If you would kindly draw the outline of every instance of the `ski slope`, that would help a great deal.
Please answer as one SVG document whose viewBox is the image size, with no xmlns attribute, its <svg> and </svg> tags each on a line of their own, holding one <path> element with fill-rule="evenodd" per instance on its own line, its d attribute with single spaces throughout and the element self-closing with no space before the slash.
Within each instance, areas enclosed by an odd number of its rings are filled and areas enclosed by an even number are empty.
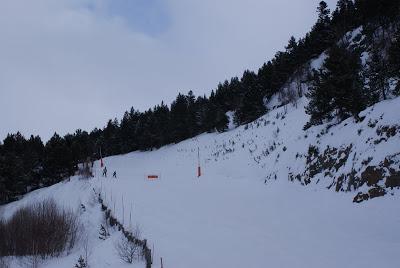
<svg viewBox="0 0 400 268">
<path fill-rule="evenodd" d="M 133 220 L 140 225 L 145 235 L 154 246 L 157 264 L 159 257 L 163 257 L 164 267 L 329 267 L 375 267 L 385 263 L 387 267 L 398 267 L 399 261 L 394 257 L 400 246 L 400 234 L 393 232 L 400 223 L 400 213 L 395 213 L 399 207 L 399 198 L 392 196 L 358 205 L 352 203 L 352 196 L 328 191 L 317 191 L 281 180 L 265 186 L 257 180 L 257 173 L 245 167 L 249 175 L 242 178 L 235 176 L 229 171 L 230 166 L 226 166 L 228 176 L 222 175 L 222 170 L 205 168 L 205 175 L 198 180 L 195 176 L 195 152 L 191 158 L 186 152 L 169 158 L 175 147 L 148 154 L 137 153 L 107 159 L 107 165 L 119 171 L 120 176 L 116 182 L 110 179 L 98 179 L 97 183 L 109 197 L 116 199 L 116 215 L 122 219 L 122 195 L 127 208 L 133 203 Z M 142 174 L 158 166 L 163 178 L 159 181 L 145 181 Z M 183 143 L 181 149 L 191 151 Z M 124 217 L 126 223 L 129 216 L 127 211 Z"/>
<path fill-rule="evenodd" d="M 265 267 L 353 267 L 400 267 L 400 259 L 396 256 L 400 248 L 400 234 L 397 230 L 400 225 L 400 198 L 396 189 L 390 190 L 387 195 L 358 204 L 353 203 L 354 192 L 337 192 L 326 188 L 332 181 L 320 174 L 319 181 L 306 186 L 288 181 L 289 172 L 302 173 L 306 168 L 305 157 L 295 157 L 296 154 L 305 155 L 311 143 L 322 148 L 327 145 L 338 147 L 349 142 L 354 143 L 352 150 L 360 155 L 359 159 L 351 158 L 336 172 L 345 172 L 351 165 L 357 169 L 364 157 L 373 157 L 370 163 L 379 163 L 383 157 L 400 152 L 400 137 L 396 135 L 378 144 L 364 142 L 370 138 L 376 138 L 376 131 L 380 125 L 395 124 L 400 122 L 396 107 L 400 107 L 400 98 L 377 104 L 363 112 L 366 118 L 362 122 L 356 123 L 349 119 L 329 129 L 329 134 L 318 136 L 325 126 L 314 127 L 306 131 L 301 130 L 308 119 L 304 112 L 305 99 L 299 100 L 298 107 L 279 107 L 247 126 L 242 126 L 223 133 L 203 134 L 194 138 L 150 152 L 137 152 L 104 158 L 109 174 L 108 178 L 102 177 L 99 162 L 95 162 L 95 178 L 83 181 L 77 177 L 50 187 L 32 192 L 21 200 L 0 208 L 0 214 L 7 219 L 20 206 L 52 196 L 60 205 L 78 210 L 87 233 L 85 240 L 90 247 L 89 264 L 93 267 L 132 267 L 120 261 L 113 246 L 120 234 L 114 229 L 110 238 L 104 241 L 98 239 L 99 226 L 105 222 L 94 192 L 100 193 L 117 218 L 128 228 L 139 226 L 154 253 L 154 267 L 160 267 L 161 256 L 165 268 L 244 267 L 252 268 Z M 82 242 L 67 256 L 43 262 L 42 267 L 73 267 L 86 244 Z M 203 176 L 197 178 L 198 147 Z M 19 260 L 11 260 L 14 267 L 24 267 Z M 159 180 L 147 180 L 147 175 L 159 175 Z M 366 125 L 378 118 L 379 122 L 373 128 Z M 138 262 L 133 267 L 144 267 L 144 263 Z M 111 178 L 113 170 L 117 172 L 117 179 Z M 87 208 L 81 212 L 81 203 Z"/>
</svg>

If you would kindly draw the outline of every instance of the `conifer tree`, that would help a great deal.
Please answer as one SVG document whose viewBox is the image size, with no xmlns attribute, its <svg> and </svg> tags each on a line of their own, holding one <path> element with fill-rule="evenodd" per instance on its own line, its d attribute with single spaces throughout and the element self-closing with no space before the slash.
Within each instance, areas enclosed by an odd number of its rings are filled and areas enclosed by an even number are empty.
<svg viewBox="0 0 400 268">
<path fill-rule="evenodd" d="M 314 84 L 309 94 L 310 102 L 305 111 L 312 116 L 307 126 L 320 123 L 325 119 L 330 119 L 337 115 L 339 120 L 343 120 L 350 116 L 356 116 L 365 106 L 365 99 L 362 93 L 362 82 L 360 74 L 361 63 L 360 62 L 359 53 L 353 51 L 349 51 L 346 47 L 334 45 L 330 50 L 328 57 L 323 65 L 323 71 L 314 74 Z"/>
<path fill-rule="evenodd" d="M 287 53 L 294 53 L 292 52 L 296 51 L 297 47 L 297 42 L 294 36 L 291 36 L 290 40 L 289 38 L 288 44 L 285 48 Z"/>
<path fill-rule="evenodd" d="M 171 105 L 171 124 L 173 127 L 171 130 L 171 135 L 173 142 L 178 142 L 183 140 L 189 137 L 189 131 L 187 123 L 188 123 L 188 109 L 187 100 L 186 96 L 182 94 L 178 94 L 178 95 L 175 100 Z"/>
<path fill-rule="evenodd" d="M 389 64 L 389 69 L 390 75 L 396 79 L 397 80 L 397 84 L 395 89 L 394 92 L 396 95 L 400 95 L 400 29 L 398 29 L 394 36 L 394 37 L 389 49 L 389 60 L 388 58 Z"/>
<path fill-rule="evenodd" d="M 390 71 L 391 75 L 397 78 L 398 79 L 400 79 L 400 27 L 396 32 L 395 34 L 392 42 L 389 49 L 389 63 Z"/>
<path fill-rule="evenodd" d="M 318 15 L 318 19 L 311 32 L 310 36 L 310 40 L 311 44 L 309 48 L 313 51 L 313 56 L 317 56 L 334 42 L 335 38 L 335 34 L 332 28 L 331 24 L 330 11 L 326 2 L 322 0 L 317 8 Z"/>
<path fill-rule="evenodd" d="M 312 86 L 309 88 L 308 97 L 311 100 L 306 108 L 306 113 L 310 115 L 310 121 L 306 124 L 305 129 L 313 125 L 317 125 L 323 123 L 324 120 L 328 120 L 332 119 L 333 104 L 332 100 L 333 98 L 332 91 L 329 84 L 327 75 L 321 70 L 317 71 L 314 70 L 312 78 Z"/>
<path fill-rule="evenodd" d="M 254 72 L 245 71 L 242 78 L 242 85 L 246 90 L 241 102 L 238 108 L 235 113 L 235 123 L 239 125 L 245 123 L 252 121 L 264 114 L 265 114 L 266 110 L 263 99 L 264 95 L 260 84 Z"/>
<path fill-rule="evenodd" d="M 372 104 L 382 99 L 387 99 L 387 93 L 390 87 L 389 83 L 390 73 L 388 67 L 387 61 L 384 56 L 379 46 L 373 46 L 368 63 L 368 67 L 366 71 L 368 79 L 369 91 L 369 98 Z"/>
<path fill-rule="evenodd" d="M 197 108 L 195 104 L 196 99 L 192 91 L 190 90 L 187 95 L 186 97 L 187 103 L 187 124 L 188 132 L 189 137 L 195 136 L 198 130 L 198 126 L 196 122 L 196 110 Z"/>
<path fill-rule="evenodd" d="M 358 18 L 357 18 L 355 10 L 355 6 L 352 0 L 338 0 L 337 5 L 335 10 L 332 14 L 332 23 L 335 29 L 338 36 L 340 37 L 344 36 L 346 32 L 354 27 L 357 23 Z"/>
</svg>

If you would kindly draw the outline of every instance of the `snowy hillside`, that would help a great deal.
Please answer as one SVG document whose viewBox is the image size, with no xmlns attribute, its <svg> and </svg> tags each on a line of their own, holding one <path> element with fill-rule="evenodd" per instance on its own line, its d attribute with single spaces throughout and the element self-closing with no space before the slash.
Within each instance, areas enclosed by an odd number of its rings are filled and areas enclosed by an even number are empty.
<svg viewBox="0 0 400 268">
<path fill-rule="evenodd" d="M 353 117 L 336 125 L 321 125 L 304 131 L 303 126 L 309 120 L 304 111 L 305 99 L 298 100 L 297 108 L 291 105 L 274 109 L 254 122 L 220 134 L 207 134 L 150 152 L 137 152 L 105 158 L 104 161 L 110 173 L 117 171 L 117 179 L 102 177 L 99 162 L 95 163 L 95 178 L 86 180 L 74 177 L 70 180 L 30 193 L 21 200 L 2 207 L 0 213 L 7 219 L 18 207 L 52 196 L 59 204 L 77 210 L 88 234 L 68 256 L 43 262 L 43 267 L 73 267 L 87 244 L 90 248 L 88 260 L 91 267 L 131 267 L 121 261 L 115 253 L 114 244 L 121 233 L 110 227 L 111 237 L 103 241 L 98 238 L 100 224 L 106 224 L 97 199 L 98 193 L 117 219 L 129 230 L 139 226 L 153 253 L 154 260 L 153 267 L 160 267 L 161 256 L 165 267 L 184 268 L 229 267 L 399 267 L 400 262 L 396 255 L 400 246 L 400 234 L 395 231 L 400 223 L 398 184 L 400 168 L 400 114 L 396 111 L 400 105 L 400 98 L 384 101 L 362 112 L 362 121 L 355 123 Z M 360 204 L 352 201 L 358 192 L 357 201 L 385 194 L 387 195 Z M 197 179 L 198 147 L 203 175 Z M 11 267 L 24 267 L 23 261 L 13 259 Z M 148 180 L 147 175 L 159 175 L 158 180 Z M 133 267 L 144 267 L 144 262 L 139 262 Z"/>
<path fill-rule="evenodd" d="M 121 117 L 108 120 L 105 125 L 88 130 L 94 119 L 93 115 L 81 113 L 82 118 L 73 117 L 70 111 L 98 107 L 94 112 L 120 113 L 133 92 L 140 94 L 151 89 L 173 95 L 171 81 L 148 67 L 148 57 L 130 57 L 139 68 L 129 68 L 110 48 L 101 54 L 119 65 L 119 73 L 135 75 L 144 79 L 158 81 L 160 88 L 148 83 L 131 91 L 122 89 L 131 86 L 128 80 L 118 79 L 118 83 L 101 92 L 96 87 L 100 76 L 112 76 L 112 72 L 89 72 L 88 83 L 84 83 L 72 73 L 73 68 L 59 68 L 67 79 L 53 87 L 39 86 L 54 93 L 65 83 L 72 93 L 84 84 L 87 92 L 63 100 L 64 106 L 41 107 L 67 116 L 30 115 L 20 122 L 6 111 L 4 115 L 12 124 L 10 130 L 25 129 L 30 117 L 43 120 L 46 124 L 34 130 L 55 133 L 46 141 L 34 134 L 27 138 L 21 132 L 11 133 L 0 143 L 0 268 L 122 268 L 126 267 L 165 268 L 376 268 L 400 268 L 400 231 L 400 12 L 400 0 L 341 0 L 332 8 L 324 0 L 318 3 L 316 21 L 302 38 L 291 36 L 286 46 L 257 69 L 249 65 L 243 74 L 223 80 L 207 94 L 199 90 L 199 81 L 216 78 L 205 76 L 214 66 L 195 58 L 182 61 L 202 68 L 205 72 L 176 72 L 178 88 L 193 89 L 164 99 L 171 102 L 133 104 Z M 108 4 L 103 7 L 84 7 L 79 14 L 101 13 L 102 28 L 109 19 L 134 34 L 137 29 L 114 14 L 106 12 Z M 187 47 L 177 31 L 173 38 L 165 38 L 173 23 L 150 39 L 160 44 L 152 47 L 156 55 L 166 55 L 163 42 L 171 41 L 179 47 Z M 10 104 L 23 112 L 20 100 L 29 97 L 49 100 L 53 105 L 58 94 L 42 94 L 37 90 L 24 94 L 18 91 L 11 96 L 18 102 Z M 57 124 L 86 120 L 91 124 L 77 124 L 83 128 L 61 135 L 53 131 L 49 119 L 58 119 Z M 236 58 L 212 53 L 214 58 L 227 66 Z M 23 67 L 42 67 L 28 60 L 43 58 L 23 55 Z M 231 55 L 241 55 L 248 64 L 252 57 L 245 47 Z M 269 26 L 258 23 L 260 34 L 252 36 L 248 41 L 258 39 Z M 7 91 L 14 92 L 13 87 L 34 89 L 36 83 L 28 81 L 29 87 L 16 84 Z M 16 81 L 23 81 L 39 75 L 29 71 L 30 76 L 18 75 Z M 225 35 L 210 31 L 223 39 L 237 36 L 231 32 Z M 233 12 L 239 25 L 246 14 Z M 202 48 L 200 41 L 195 50 L 201 54 L 213 46 Z M 78 50 L 74 47 L 64 52 L 73 57 Z M 71 22 L 61 19 L 58 24 L 66 28 Z M 247 4 L 245 12 L 256 6 Z M 229 14 L 231 6 L 221 8 Z M 125 100 L 115 101 L 116 94 Z M 63 36 L 57 33 L 57 41 Z M 81 46 L 87 50 L 93 46 Z"/>
</svg>

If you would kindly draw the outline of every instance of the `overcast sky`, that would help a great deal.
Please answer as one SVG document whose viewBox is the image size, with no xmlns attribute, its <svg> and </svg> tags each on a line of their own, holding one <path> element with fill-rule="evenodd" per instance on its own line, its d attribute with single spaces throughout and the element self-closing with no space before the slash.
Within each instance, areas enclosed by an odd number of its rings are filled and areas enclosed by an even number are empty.
<svg viewBox="0 0 400 268">
<path fill-rule="evenodd" d="M 104 126 L 109 118 L 121 118 L 124 112 L 132 106 L 142 111 L 159 103 L 163 100 L 169 104 L 179 92 L 187 93 L 191 89 L 196 95 L 209 94 L 219 82 L 234 76 L 240 76 L 245 69 L 256 70 L 279 50 L 283 50 L 290 36 L 301 37 L 309 30 L 316 19 L 316 9 L 320 0 L 99 0 L 0 0 L 0 137 L 1 141 L 9 132 L 21 131 L 26 137 L 32 134 L 39 135 L 46 141 L 55 131 L 61 134 L 74 131 L 79 128 L 86 130 Z M 327 0 L 331 9 L 335 7 L 336 0 Z"/>
</svg>

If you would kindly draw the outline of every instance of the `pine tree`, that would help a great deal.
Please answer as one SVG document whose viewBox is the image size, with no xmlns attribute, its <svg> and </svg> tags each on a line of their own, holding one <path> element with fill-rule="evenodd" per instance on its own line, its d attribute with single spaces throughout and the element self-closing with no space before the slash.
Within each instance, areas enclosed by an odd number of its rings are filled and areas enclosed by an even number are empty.
<svg viewBox="0 0 400 268">
<path fill-rule="evenodd" d="M 196 108 L 195 101 L 196 99 L 192 91 L 190 90 L 187 95 L 186 97 L 187 101 L 187 113 L 188 111 L 187 118 L 187 127 L 189 131 L 189 135 L 190 137 L 195 136 L 198 132 L 198 127 L 196 123 Z"/>
<path fill-rule="evenodd" d="M 333 99 L 333 103 L 340 120 L 343 120 L 352 115 L 355 116 L 365 107 L 365 100 L 361 90 L 363 86 L 360 74 L 361 67 L 360 56 L 356 51 L 349 51 L 345 46 L 336 46 L 336 45 L 331 48 L 329 56 L 324 65 L 328 72 L 328 80 L 332 87 Z"/>
<path fill-rule="evenodd" d="M 335 42 L 335 33 L 331 25 L 330 11 L 326 2 L 321 1 L 317 7 L 318 19 L 311 32 L 309 37 L 311 45 L 307 48 L 313 52 L 312 56 L 318 56 L 328 47 Z"/>
<path fill-rule="evenodd" d="M 297 42 L 294 36 L 291 36 L 291 37 L 288 42 L 288 45 L 285 47 L 286 51 L 286 52 L 291 53 L 295 52 L 297 48 Z"/>
<path fill-rule="evenodd" d="M 326 2 L 325 1 L 321 1 L 319 4 L 318 8 L 317 6 L 318 19 L 317 23 L 326 24 L 328 24 L 330 20 L 329 15 L 330 17 L 330 11 Z"/>
<path fill-rule="evenodd" d="M 383 55 L 382 50 L 377 45 L 372 49 L 370 58 L 368 62 L 368 67 L 366 72 L 369 82 L 368 81 L 369 88 L 369 92 L 371 103 L 375 103 L 381 99 L 387 99 L 387 93 L 390 87 L 389 81 L 390 73 L 388 67 L 387 61 Z"/>
<path fill-rule="evenodd" d="M 333 98 L 332 91 L 328 82 L 327 75 L 321 70 L 317 72 L 315 69 L 312 78 L 312 85 L 309 89 L 307 97 L 311 100 L 306 108 L 306 113 L 310 115 L 310 121 L 306 124 L 305 129 L 313 125 L 317 125 L 323 123 L 324 120 L 328 120 L 332 119 L 332 113 L 334 109 L 332 100 Z"/>
<path fill-rule="evenodd" d="M 361 17 L 364 22 L 372 23 L 376 23 L 381 26 L 385 28 L 390 22 L 394 21 L 398 17 L 400 9 L 400 2 L 396 0 L 355 0 L 355 5 L 360 17 Z"/>
<path fill-rule="evenodd" d="M 229 121 L 227 116 L 225 112 L 220 108 L 218 108 L 216 112 L 215 125 L 215 129 L 219 132 L 223 132 L 227 130 Z"/>
<path fill-rule="evenodd" d="M 355 6 L 352 0 L 339 0 L 337 3 L 336 9 L 335 10 L 332 14 L 332 23 L 339 37 L 344 36 L 347 31 L 353 28 L 354 28 L 358 21 L 357 22 L 358 19 L 356 15 L 355 17 L 356 12 L 355 10 Z"/>
<path fill-rule="evenodd" d="M 140 116 L 140 112 L 136 110 L 132 107 L 129 112 L 127 111 L 124 115 L 121 121 L 120 128 L 120 136 L 122 144 L 122 153 L 127 153 L 138 149 L 138 145 L 136 132 L 138 121 Z"/>
<path fill-rule="evenodd" d="M 155 137 L 156 135 L 155 147 L 158 148 L 170 142 L 170 111 L 167 105 L 166 105 L 162 101 L 161 105 L 157 105 L 154 109 L 153 114 L 153 119 L 150 119 L 154 122 L 154 126 L 156 133 Z"/>
<path fill-rule="evenodd" d="M 397 84 L 395 89 L 393 93 L 397 95 L 400 95 L 400 29 L 398 29 L 390 46 L 389 51 L 389 60 L 388 58 L 389 63 L 389 67 L 390 75 L 393 77 L 397 80 Z"/>
<path fill-rule="evenodd" d="M 65 139 L 55 133 L 50 140 L 46 143 L 45 148 L 44 172 L 45 178 L 44 184 L 50 185 L 55 183 L 68 176 L 72 175 L 74 172 L 76 163 L 74 161 L 72 154 L 71 147 L 67 143 Z"/>
<path fill-rule="evenodd" d="M 242 78 L 242 85 L 245 90 L 245 93 L 239 106 L 235 113 L 235 124 L 239 125 L 250 122 L 265 114 L 266 110 L 264 103 L 264 96 L 262 88 L 254 72 L 245 71 Z"/>
<path fill-rule="evenodd" d="M 121 147 L 120 132 L 119 122 L 117 118 L 114 118 L 112 121 L 111 119 L 107 122 L 107 126 L 104 129 L 102 134 L 104 141 L 104 143 L 102 147 L 104 156 L 112 155 L 116 154 L 121 151 Z"/>
<path fill-rule="evenodd" d="M 198 96 L 196 100 L 196 113 L 195 115 L 197 128 L 200 134 L 201 133 L 206 132 L 208 131 L 206 123 L 207 107 L 209 102 L 207 97 L 205 96 Z"/>
<path fill-rule="evenodd" d="M 400 79 L 400 27 L 396 32 L 395 34 L 392 42 L 389 49 L 389 66 L 391 75 L 397 78 L 398 79 Z"/>
<path fill-rule="evenodd" d="M 171 125 L 173 126 L 171 129 L 171 137 L 173 142 L 178 142 L 190 137 L 190 131 L 188 127 L 188 108 L 187 97 L 182 94 L 178 94 L 175 100 L 171 105 L 171 110 L 170 115 Z"/>
<path fill-rule="evenodd" d="M 339 120 L 343 120 L 350 116 L 356 116 L 365 106 L 365 99 L 362 93 L 362 82 L 360 74 L 361 65 L 358 52 L 350 51 L 345 47 L 335 45 L 330 49 L 328 57 L 323 66 L 324 70 L 314 74 L 314 84 L 310 91 L 310 103 L 306 108 L 306 112 L 311 115 L 310 121 L 305 127 L 320 123 L 325 119 L 330 119 L 337 115 Z"/>
</svg>

